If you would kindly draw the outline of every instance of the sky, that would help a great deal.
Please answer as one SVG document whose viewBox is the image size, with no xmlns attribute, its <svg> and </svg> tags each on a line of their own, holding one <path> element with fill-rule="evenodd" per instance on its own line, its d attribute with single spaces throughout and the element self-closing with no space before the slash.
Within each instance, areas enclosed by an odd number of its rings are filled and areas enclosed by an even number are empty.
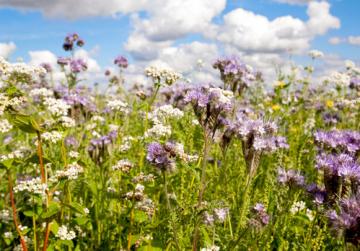
<svg viewBox="0 0 360 251">
<path fill-rule="evenodd" d="M 101 80 L 106 69 L 116 70 L 113 65 L 113 59 L 118 55 L 123 55 L 129 59 L 130 65 L 125 72 L 126 77 L 133 82 L 144 81 L 143 71 L 146 66 L 155 65 L 173 68 L 195 81 L 216 81 L 216 72 L 210 67 L 216 58 L 228 55 L 236 55 L 246 63 L 263 72 L 269 79 L 274 77 L 276 67 L 289 68 L 289 57 L 298 64 L 305 65 L 313 63 L 307 55 L 309 51 L 315 49 L 324 52 L 324 57 L 315 63 L 319 74 L 326 75 L 339 68 L 344 67 L 344 60 L 349 59 L 359 64 L 360 46 L 359 14 L 360 6 L 359 0 L 213 0 L 48 0 L 0 0 L 0 55 L 12 61 L 21 59 L 32 64 L 49 63 L 56 67 L 57 56 L 67 56 L 62 49 L 63 38 L 69 33 L 76 32 L 86 41 L 84 48 L 76 52 L 76 56 L 87 60 L 92 80 Z M 198 60 L 205 62 L 200 70 Z"/>
</svg>

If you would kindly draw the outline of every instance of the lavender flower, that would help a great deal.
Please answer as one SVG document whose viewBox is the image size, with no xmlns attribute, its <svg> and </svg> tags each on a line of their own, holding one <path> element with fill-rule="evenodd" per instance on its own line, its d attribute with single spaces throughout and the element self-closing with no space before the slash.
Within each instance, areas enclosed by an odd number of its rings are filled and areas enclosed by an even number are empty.
<svg viewBox="0 0 360 251">
<path fill-rule="evenodd" d="M 264 226 L 268 224 L 269 222 L 270 217 L 269 216 L 266 212 L 265 206 L 261 203 L 257 203 L 253 208 L 255 215 L 254 219 L 250 220 L 250 222 L 252 225 L 259 226 Z"/>
<path fill-rule="evenodd" d="M 85 71 L 87 69 L 87 65 L 85 61 L 82 59 L 74 59 L 70 61 L 70 68 L 72 73 L 80 73 L 81 71 Z"/>
<path fill-rule="evenodd" d="M 48 63 L 43 63 L 39 65 L 45 69 L 47 73 L 51 73 L 52 72 L 52 68 L 50 64 Z"/>
<path fill-rule="evenodd" d="M 324 148 L 336 149 L 340 149 L 348 152 L 352 154 L 356 154 L 360 149 L 360 133 L 358 132 L 346 130 L 342 131 L 338 130 L 334 130 L 330 131 L 320 131 L 316 132 L 314 136 L 315 138 L 315 142 Z"/>
<path fill-rule="evenodd" d="M 304 176 L 301 175 L 300 172 L 294 170 L 290 170 L 286 171 L 285 169 L 281 168 L 279 168 L 278 171 L 278 176 L 277 178 L 279 183 L 283 185 L 294 186 L 298 186 L 300 187 L 304 185 Z"/>
<path fill-rule="evenodd" d="M 348 199 L 344 199 L 340 201 L 340 208 L 339 212 L 332 210 L 328 212 L 328 217 L 334 229 L 338 232 L 344 234 L 345 240 L 352 243 L 356 245 L 360 244 L 360 196 L 358 195 Z"/>
<path fill-rule="evenodd" d="M 175 146 L 174 144 L 169 142 L 164 145 L 161 144 L 157 142 L 153 142 L 148 145 L 147 151 L 148 149 L 147 157 L 146 157 L 149 162 L 159 169 L 163 171 L 171 171 L 175 169 L 175 163 L 174 159 L 176 156 L 176 151 Z"/>
<path fill-rule="evenodd" d="M 123 68 L 127 68 L 128 66 L 128 60 L 124 57 L 120 55 L 116 57 L 114 61 L 114 65 L 115 63 L 118 67 Z"/>
</svg>

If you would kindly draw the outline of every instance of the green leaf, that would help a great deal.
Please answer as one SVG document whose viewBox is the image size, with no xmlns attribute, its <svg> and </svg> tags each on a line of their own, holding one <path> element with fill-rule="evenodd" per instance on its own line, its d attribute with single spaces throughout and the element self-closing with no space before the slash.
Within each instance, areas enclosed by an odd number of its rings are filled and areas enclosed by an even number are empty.
<svg viewBox="0 0 360 251">
<path fill-rule="evenodd" d="M 62 204 L 62 205 L 67 207 L 83 215 L 85 215 L 84 207 L 80 204 L 76 202 L 73 202 L 69 204 L 65 203 Z"/>
<path fill-rule="evenodd" d="M 56 220 L 53 220 L 50 224 L 50 231 L 54 234 L 56 235 L 58 232 L 59 226 Z"/>
<path fill-rule="evenodd" d="M 49 206 L 46 212 L 44 212 L 41 216 L 41 218 L 45 219 L 49 218 L 54 215 L 60 211 L 60 208 L 59 203 L 55 202 L 51 202 L 49 205 Z"/>
<path fill-rule="evenodd" d="M 135 211 L 134 216 L 134 220 L 139 223 L 142 223 L 148 220 L 148 217 L 146 213 L 142 211 Z"/>
<path fill-rule="evenodd" d="M 9 113 L 7 117 L 8 117 L 8 119 L 13 126 L 25 132 L 30 133 L 36 133 L 36 131 L 41 131 L 41 129 L 37 122 L 36 122 L 34 118 L 29 115 L 17 113 Z"/>
</svg>

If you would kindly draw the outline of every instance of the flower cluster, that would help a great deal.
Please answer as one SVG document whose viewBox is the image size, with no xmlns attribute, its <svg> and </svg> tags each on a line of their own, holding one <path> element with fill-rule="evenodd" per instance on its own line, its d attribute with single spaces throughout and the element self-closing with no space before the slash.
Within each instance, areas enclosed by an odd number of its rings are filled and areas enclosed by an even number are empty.
<svg viewBox="0 0 360 251">
<path fill-rule="evenodd" d="M 146 76 L 152 78 L 155 84 L 161 84 L 162 82 L 167 85 L 171 85 L 173 84 L 182 77 L 181 74 L 178 73 L 170 69 L 161 68 L 153 67 L 155 66 L 151 66 L 147 68 L 146 67 L 145 72 Z"/>
<path fill-rule="evenodd" d="M 49 98 L 45 98 L 44 104 L 48 110 L 52 115 L 56 117 L 65 116 L 68 114 L 68 109 L 69 111 L 70 107 L 65 101 L 61 99 Z"/>
<path fill-rule="evenodd" d="M 119 160 L 113 167 L 112 165 L 112 170 L 117 171 L 115 170 L 120 170 L 125 173 L 128 173 L 131 169 L 132 168 L 134 167 L 134 164 L 128 160 L 126 159 L 122 159 L 124 160 Z"/>
<path fill-rule="evenodd" d="M 261 203 L 258 203 L 253 207 L 253 211 L 255 212 L 255 218 L 251 220 L 252 225 L 258 226 L 260 223 L 260 226 L 268 225 L 270 217 L 269 216 L 266 212 L 265 206 Z"/>
<path fill-rule="evenodd" d="M 300 187 L 304 185 L 304 176 L 301 175 L 299 171 L 293 170 L 286 170 L 282 168 L 278 168 L 278 176 L 277 178 L 279 183 L 284 185 L 293 186 L 298 186 Z"/>
<path fill-rule="evenodd" d="M 127 68 L 128 66 L 128 60 L 124 57 L 120 55 L 118 56 L 114 59 L 114 64 L 121 68 Z"/>
<path fill-rule="evenodd" d="M 83 39 L 81 39 L 77 33 L 73 33 L 69 34 L 65 37 L 63 45 L 63 49 L 66 51 L 72 51 L 74 48 L 75 43 L 78 47 L 82 47 L 85 43 Z"/>
<path fill-rule="evenodd" d="M 172 119 L 178 119 L 182 118 L 184 114 L 180 109 L 176 108 L 175 108 L 171 105 L 163 105 L 161 106 L 156 108 L 155 110 L 148 114 L 148 118 L 155 124 L 162 124 L 166 122 L 167 120 Z"/>
<path fill-rule="evenodd" d="M 7 119 L 4 119 L 0 120 L 0 132 L 3 133 L 9 132 L 12 128 L 12 126 Z"/>
<path fill-rule="evenodd" d="M 86 71 L 87 69 L 87 64 L 83 59 L 79 58 L 77 59 L 72 59 L 70 62 L 70 69 L 72 73 L 79 73 L 83 71 Z"/>
<path fill-rule="evenodd" d="M 69 231 L 67 227 L 68 226 L 62 225 L 61 225 L 58 230 L 57 234 L 56 235 L 59 239 L 64 240 L 71 240 L 76 238 L 76 233 L 72 230 Z"/>
<path fill-rule="evenodd" d="M 41 135 L 43 140 L 46 142 L 50 142 L 55 144 L 56 143 L 61 140 L 63 136 L 61 132 L 57 131 L 53 131 L 49 132 L 45 132 Z"/>
<path fill-rule="evenodd" d="M 176 145 L 170 142 L 165 143 L 164 145 L 157 142 L 153 142 L 148 145 L 147 151 L 148 149 L 147 157 L 146 157 L 149 162 L 160 170 L 165 171 L 171 171 L 175 169 Z"/>
<path fill-rule="evenodd" d="M 232 111 L 232 102 L 233 94 L 232 92 L 223 90 L 219 88 L 203 87 L 191 89 L 185 96 L 184 99 L 185 103 L 191 104 L 198 119 L 200 124 L 209 131 L 214 134 L 216 129 L 222 126 L 227 112 Z"/>
<path fill-rule="evenodd" d="M 333 130 L 331 131 L 319 131 L 315 133 L 314 137 L 317 144 L 324 148 L 329 148 L 341 150 L 346 151 L 350 153 L 356 154 L 360 149 L 360 133 L 355 131 L 343 130 L 345 131 L 337 130 Z"/>
<path fill-rule="evenodd" d="M 130 110 L 129 109 L 129 105 L 127 103 L 120 100 L 109 100 L 107 103 L 107 108 L 108 108 L 112 111 L 120 112 L 124 114 L 128 114 Z"/>
<path fill-rule="evenodd" d="M 55 178 L 60 180 L 61 179 L 77 180 L 79 174 L 84 172 L 84 168 L 75 162 L 70 164 L 69 164 L 65 170 L 57 170 L 55 174 Z"/>
<path fill-rule="evenodd" d="M 335 230 L 339 232 L 343 231 L 346 241 L 354 243 L 355 245 L 360 244 L 360 195 L 347 199 L 340 200 L 340 209 L 338 213 L 334 210 L 329 211 L 328 216 Z"/>
<path fill-rule="evenodd" d="M 46 192 L 47 188 L 47 185 L 44 183 L 42 183 L 41 178 L 37 177 L 36 178 L 22 179 L 24 180 L 18 179 L 16 184 L 13 189 L 15 193 L 22 192 L 28 192 L 34 194 L 38 194 L 44 196 Z"/>
<path fill-rule="evenodd" d="M 255 75 L 254 77 L 253 71 L 251 67 L 239 61 L 238 57 L 229 57 L 225 58 L 219 59 L 213 64 L 213 68 L 220 70 L 220 75 L 221 79 L 224 83 L 226 88 L 228 88 L 235 93 L 237 92 L 240 95 L 245 88 L 249 87 L 251 82 L 255 80 Z"/>
</svg>

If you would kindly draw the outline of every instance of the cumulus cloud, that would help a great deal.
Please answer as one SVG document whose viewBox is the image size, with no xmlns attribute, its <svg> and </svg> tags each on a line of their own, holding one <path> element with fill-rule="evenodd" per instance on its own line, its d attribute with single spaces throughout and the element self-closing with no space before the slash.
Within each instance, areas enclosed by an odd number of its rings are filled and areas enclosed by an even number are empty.
<svg viewBox="0 0 360 251">
<path fill-rule="evenodd" d="M 7 58 L 15 51 L 16 47 L 15 43 L 11 42 L 9 43 L 0 43 L 0 57 Z"/>
<path fill-rule="evenodd" d="M 225 44 L 230 45 L 236 48 L 240 51 L 275 53 L 281 53 L 289 51 L 296 53 L 302 52 L 310 47 L 310 43 L 315 36 L 325 34 L 329 29 L 340 28 L 340 20 L 330 14 L 330 5 L 326 2 L 311 2 L 308 7 L 307 12 L 309 19 L 305 22 L 297 18 L 290 16 L 283 16 L 270 20 L 265 16 L 256 14 L 247 10 L 239 8 L 227 13 L 224 17 L 224 24 L 217 27 L 217 32 L 210 36 Z"/>
<path fill-rule="evenodd" d="M 349 36 L 348 39 L 348 43 L 352 45 L 355 45 L 360 46 L 360 36 Z"/>
</svg>

